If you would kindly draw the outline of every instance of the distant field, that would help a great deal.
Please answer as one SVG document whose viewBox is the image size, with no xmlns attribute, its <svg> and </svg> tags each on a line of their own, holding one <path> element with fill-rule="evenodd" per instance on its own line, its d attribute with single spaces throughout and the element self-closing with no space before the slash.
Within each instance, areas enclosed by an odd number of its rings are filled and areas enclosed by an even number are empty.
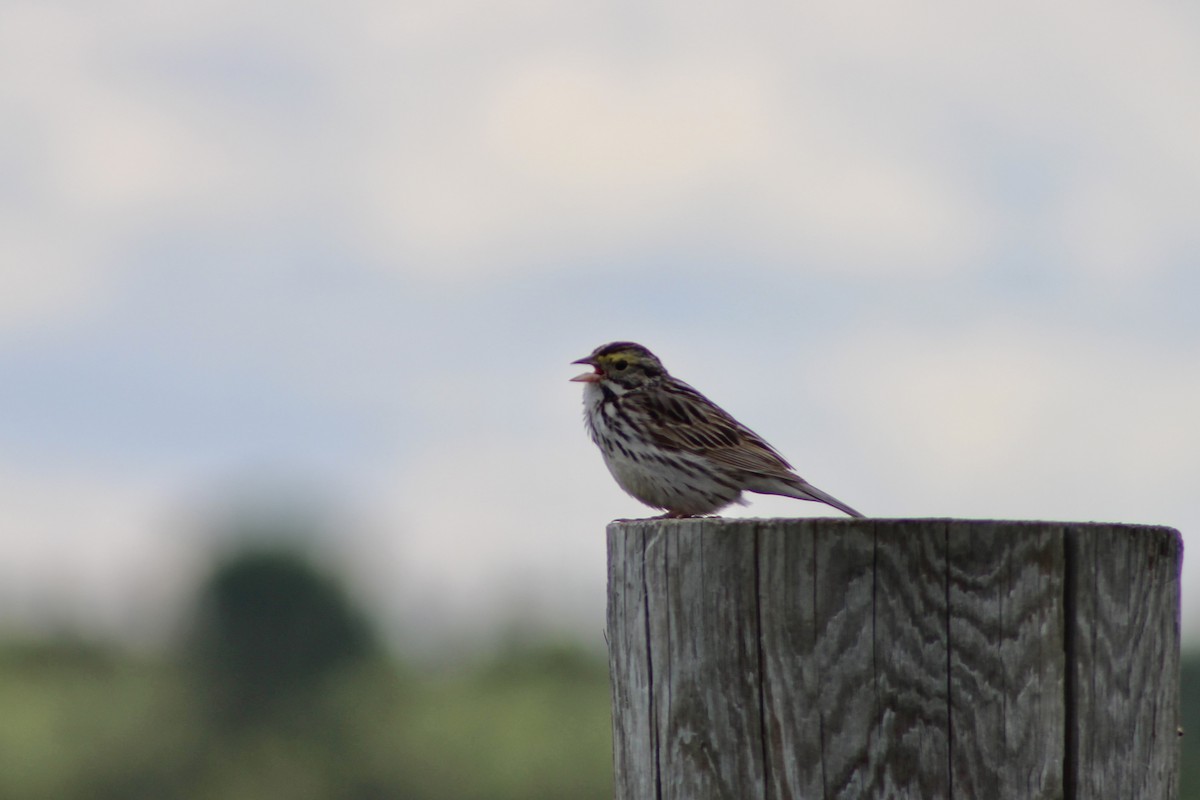
<svg viewBox="0 0 1200 800">
<path fill-rule="evenodd" d="M 521 646 L 467 663 L 417 671 L 383 658 L 349 668 L 296 703 L 264 719 L 229 728 L 205 707 L 205 692 L 185 665 L 77 644 L 25 642 L 0 647 L 0 796 L 10 800 L 193 800 L 300 800 L 325 797 L 420 800 L 608 800 L 611 796 L 610 720 L 606 668 L 597 655 L 557 644 Z"/>
</svg>

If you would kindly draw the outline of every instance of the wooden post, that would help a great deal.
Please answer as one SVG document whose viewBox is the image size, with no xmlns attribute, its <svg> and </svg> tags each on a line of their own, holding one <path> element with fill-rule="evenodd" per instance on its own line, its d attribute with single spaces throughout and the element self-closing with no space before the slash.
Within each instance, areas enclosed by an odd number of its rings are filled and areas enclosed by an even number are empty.
<svg viewBox="0 0 1200 800">
<path fill-rule="evenodd" d="M 617 800 L 792 800 L 882 798 L 1173 800 L 1177 797 L 1178 754 L 1180 534 L 1170 528 L 1126 525 L 945 520 L 704 519 L 617 521 L 608 527 L 608 632 L 613 693 L 614 762 Z"/>
</svg>

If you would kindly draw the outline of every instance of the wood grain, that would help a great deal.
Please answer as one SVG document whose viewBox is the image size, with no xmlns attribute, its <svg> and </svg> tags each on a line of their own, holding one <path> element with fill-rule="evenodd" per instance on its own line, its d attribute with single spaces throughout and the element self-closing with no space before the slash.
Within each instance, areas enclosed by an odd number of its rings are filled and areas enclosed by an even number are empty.
<svg viewBox="0 0 1200 800">
<path fill-rule="evenodd" d="M 1177 792 L 1178 586 L 1181 547 L 1178 533 L 1167 528 L 948 520 L 735 520 L 707 519 L 620 521 L 609 526 L 609 645 L 613 684 L 614 762 L 618 800 L 873 798 L 1174 798 Z"/>
<path fill-rule="evenodd" d="M 1062 796 L 1065 743 L 1064 549 L 1061 525 L 985 523 L 950 523 L 948 530 L 950 610 L 952 742 L 950 755 L 952 790 L 955 795 L 983 800 L 1018 798 L 1056 798 Z"/>
<path fill-rule="evenodd" d="M 867 788 L 870 797 L 908 797 L 932 800 L 950 797 L 948 743 L 949 729 L 946 555 L 946 523 L 942 521 L 876 521 L 875 605 L 876 613 L 875 656 L 877 676 L 874 689 L 880 707 L 878 728 L 870 733 L 872 778 Z"/>
<path fill-rule="evenodd" d="M 655 698 L 651 688 L 652 670 L 648 628 L 649 605 L 646 598 L 645 530 L 634 528 L 613 535 L 610 525 L 608 568 L 608 619 L 607 628 L 614 709 L 621 709 L 613 715 L 614 769 L 617 798 L 659 798 L 658 731 L 655 719 Z"/>
<path fill-rule="evenodd" d="M 1071 668 L 1074 736 L 1069 782 L 1078 798 L 1174 798 L 1178 796 L 1179 656 L 1179 582 L 1183 544 L 1177 532 L 1166 528 L 1120 525 L 1071 525 L 1066 528 L 1067 556 L 1073 584 L 1073 610 L 1070 634 L 1074 659 Z"/>
<path fill-rule="evenodd" d="M 860 797 L 870 780 L 867 748 L 862 733 L 873 727 L 878 710 L 874 693 L 873 622 L 874 531 L 871 525 L 837 527 L 831 520 L 820 526 L 815 520 L 769 521 L 756 525 L 760 586 L 760 631 L 762 658 L 763 708 L 768 756 L 766 798 Z"/>
</svg>

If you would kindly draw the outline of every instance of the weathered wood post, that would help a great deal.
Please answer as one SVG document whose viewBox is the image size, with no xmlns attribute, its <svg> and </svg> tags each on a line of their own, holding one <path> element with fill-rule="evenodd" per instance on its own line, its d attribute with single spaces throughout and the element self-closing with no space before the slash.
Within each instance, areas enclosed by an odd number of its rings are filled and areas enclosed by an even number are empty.
<svg viewBox="0 0 1200 800">
<path fill-rule="evenodd" d="M 736 519 L 615 521 L 608 527 L 608 631 L 613 697 L 615 778 L 617 800 L 790 800 L 884 798 L 1171 800 L 1177 797 L 1180 535 L 1173 529 L 1149 526 L 946 520 Z"/>
</svg>

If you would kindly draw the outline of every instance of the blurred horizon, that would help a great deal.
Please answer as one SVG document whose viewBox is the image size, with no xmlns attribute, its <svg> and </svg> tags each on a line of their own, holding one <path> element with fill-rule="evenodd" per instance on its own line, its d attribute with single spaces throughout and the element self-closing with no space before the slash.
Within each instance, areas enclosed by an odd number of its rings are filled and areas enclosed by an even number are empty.
<svg viewBox="0 0 1200 800">
<path fill-rule="evenodd" d="M 154 648 L 168 641 L 197 586 L 246 525 L 278 529 L 336 571 L 388 640 L 416 649 L 462 648 L 522 625 L 599 642 L 603 628 L 605 523 L 651 513 L 617 490 L 583 431 L 573 361 L 607 340 L 639 340 L 686 380 L 764 436 L 810 481 L 870 515 L 1165 523 L 1189 536 L 1200 524 L 1200 314 L 1200 11 L 1172 3 L 1107 0 L 1072 10 L 1025 2 L 992 11 L 931 0 L 898 8 L 874 2 L 817 8 L 729 5 L 364 0 L 297 7 L 267 0 L 165 6 L 147 1 L 16 0 L 0 7 L 0 583 L 0 630 L 35 635 L 65 631 Z M 1186 646 L 1200 648 L 1200 564 L 1185 558 L 1183 632 Z M 733 516 L 813 516 L 824 509 L 784 498 L 754 498 Z"/>
<path fill-rule="evenodd" d="M 189 602 L 186 617 L 170 645 L 149 654 L 118 645 L 59 636 L 25 640 L 0 636 L 0 693 L 7 711 L 1 720 L 0 796 L 22 800 L 242 798 L 420 798 L 424 800 L 599 798 L 612 796 L 606 663 L 597 653 L 573 642 L 510 635 L 449 661 L 433 662 L 383 648 L 374 625 L 334 574 L 292 546 L 260 543 L 235 548 L 211 568 Z"/>
<path fill-rule="evenodd" d="M 0 722 L 4 769 L 0 769 L 0 796 L 24 800 L 246 798 L 398 798 L 430 800 L 556 800 L 612 797 L 613 775 L 608 661 L 599 647 L 543 630 L 510 629 L 458 652 L 419 653 L 380 640 L 377 622 L 352 596 L 345 581 L 319 559 L 280 539 L 246 538 L 213 564 L 187 601 L 184 618 L 168 645 L 149 652 L 125 645 L 43 635 L 33 640 L 0 636 L 0 695 L 7 709 Z M 1191 731 L 1200 717 L 1200 651 L 1191 650 L 1182 661 L 1181 725 Z M 1194 740 L 1182 739 L 1180 798 L 1196 798 L 1200 775 Z"/>
</svg>

